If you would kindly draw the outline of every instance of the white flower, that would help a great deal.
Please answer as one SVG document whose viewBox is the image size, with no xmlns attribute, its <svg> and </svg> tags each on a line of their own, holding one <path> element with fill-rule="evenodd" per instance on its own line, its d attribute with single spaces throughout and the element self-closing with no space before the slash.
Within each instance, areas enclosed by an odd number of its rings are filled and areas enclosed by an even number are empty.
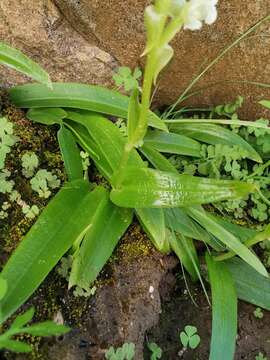
<svg viewBox="0 0 270 360">
<path fill-rule="evenodd" d="M 187 12 L 184 24 L 184 29 L 197 30 L 198 30 L 202 27 L 202 23 L 203 21 L 207 24 L 211 24 L 215 22 L 217 18 L 217 11 L 216 6 L 218 2 L 218 0 L 190 0 L 187 4 Z"/>
</svg>

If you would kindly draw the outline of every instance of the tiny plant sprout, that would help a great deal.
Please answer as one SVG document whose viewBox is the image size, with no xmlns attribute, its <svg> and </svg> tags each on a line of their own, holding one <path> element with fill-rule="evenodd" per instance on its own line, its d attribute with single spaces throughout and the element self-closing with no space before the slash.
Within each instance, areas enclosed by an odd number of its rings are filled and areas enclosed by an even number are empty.
<svg viewBox="0 0 270 360">
<path fill-rule="evenodd" d="M 253 313 L 256 318 L 258 319 L 262 319 L 264 315 L 263 316 L 263 312 L 262 309 L 259 307 L 257 307 L 254 311 Z"/>
<path fill-rule="evenodd" d="M 269 359 L 262 354 L 264 353 L 259 352 L 259 353 L 255 358 L 255 360 L 267 360 Z"/>
<path fill-rule="evenodd" d="M 39 164 L 39 160 L 36 154 L 32 152 L 27 152 L 22 156 L 21 161 L 22 159 L 22 165 L 23 169 L 22 172 L 25 177 L 28 178 L 32 177 L 34 175 L 34 171 L 35 171 Z"/>
<path fill-rule="evenodd" d="M 126 343 L 122 345 L 124 346 L 114 349 L 114 347 L 110 347 L 109 350 L 106 351 L 105 355 L 105 359 L 108 360 L 131 360 L 134 358 L 135 354 L 135 345 L 132 343 Z"/>
<path fill-rule="evenodd" d="M 188 325 L 183 329 L 185 330 L 180 333 L 180 340 L 184 348 L 188 348 L 189 347 L 192 349 L 196 349 L 200 343 L 200 337 L 197 333 L 197 328 L 194 326 Z"/>
<path fill-rule="evenodd" d="M 161 359 L 162 355 L 162 349 L 155 343 L 147 343 L 147 346 L 148 348 L 151 352 L 151 356 L 150 360 L 156 360 Z"/>
</svg>

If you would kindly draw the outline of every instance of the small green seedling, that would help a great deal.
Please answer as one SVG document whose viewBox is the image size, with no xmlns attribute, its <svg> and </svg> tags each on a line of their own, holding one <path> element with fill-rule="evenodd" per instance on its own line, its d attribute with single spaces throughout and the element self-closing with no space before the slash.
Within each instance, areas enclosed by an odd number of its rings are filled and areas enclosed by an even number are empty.
<svg viewBox="0 0 270 360">
<path fill-rule="evenodd" d="M 122 85 L 126 92 L 136 89 L 139 87 L 138 80 L 141 78 L 142 74 L 141 70 L 139 68 L 135 68 L 135 69 L 132 75 L 132 70 L 128 67 L 119 67 L 118 72 L 114 74 L 113 78 L 117 87 L 122 87 Z"/>
<path fill-rule="evenodd" d="M 50 189 L 55 189 L 59 187 L 60 185 L 60 180 L 56 178 L 58 177 L 50 172 L 44 169 L 40 169 L 36 174 L 31 180 L 30 183 L 33 190 L 37 192 L 40 198 L 44 198 L 46 199 L 50 197 L 51 193 Z"/>
<path fill-rule="evenodd" d="M 187 348 L 189 347 L 192 349 L 196 349 L 200 343 L 200 337 L 197 333 L 197 329 L 195 326 L 187 325 L 184 330 L 180 334 L 180 340 L 183 346 L 183 347 Z"/>
<path fill-rule="evenodd" d="M 18 334 L 29 334 L 33 336 L 55 336 L 61 335 L 67 333 L 70 329 L 63 325 L 59 325 L 51 321 L 47 321 L 40 323 L 34 324 L 30 326 L 26 324 L 31 321 L 34 315 L 34 308 L 30 308 L 30 309 L 21 315 L 17 316 L 16 318 L 8 330 L 0 336 L 0 349 L 7 349 L 12 351 L 25 353 L 32 351 L 32 347 L 24 342 L 12 339 L 12 337 Z M 6 284 L 2 278 L 0 281 L 0 295 L 3 294 L 2 290 L 7 291 L 5 290 Z"/>
<path fill-rule="evenodd" d="M 262 309 L 258 307 L 254 310 L 254 311 L 253 313 L 256 318 L 261 319 L 262 319 L 264 315 Z"/>
<path fill-rule="evenodd" d="M 162 353 L 162 349 L 155 343 L 148 343 L 147 345 L 149 350 L 151 351 L 151 356 L 150 360 L 154 360 L 161 359 Z"/>
<path fill-rule="evenodd" d="M 134 358 L 135 354 L 135 345 L 132 343 L 124 343 L 122 347 L 118 348 L 115 351 L 114 347 L 110 347 L 108 351 L 105 354 L 105 358 L 108 360 L 131 360 Z"/>
<path fill-rule="evenodd" d="M 32 152 L 28 152 L 24 154 L 21 159 L 23 168 L 22 172 L 25 177 L 28 178 L 32 177 L 39 164 L 39 160 L 36 154 Z"/>
<path fill-rule="evenodd" d="M 266 358 L 261 352 L 255 357 L 255 360 L 268 360 L 267 356 Z"/>
</svg>

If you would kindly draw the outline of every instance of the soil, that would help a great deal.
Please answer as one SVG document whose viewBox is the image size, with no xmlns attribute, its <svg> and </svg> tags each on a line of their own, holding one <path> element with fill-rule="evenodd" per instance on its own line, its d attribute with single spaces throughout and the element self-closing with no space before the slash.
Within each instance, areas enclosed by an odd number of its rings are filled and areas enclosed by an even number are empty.
<svg viewBox="0 0 270 360">
<path fill-rule="evenodd" d="M 72 328 L 71 332 L 62 337 L 45 339 L 21 337 L 32 345 L 34 351 L 30 354 L 16 354 L 8 352 L 0 352 L 0 360 L 100 360 L 105 358 L 105 351 L 111 346 L 119 347 L 126 342 L 133 342 L 136 346 L 135 360 L 150 359 L 150 355 L 147 349 L 147 342 L 156 342 L 163 350 L 162 360 L 190 359 L 208 360 L 211 329 L 211 312 L 204 295 L 199 287 L 189 284 L 189 288 L 197 306 L 192 303 L 174 256 L 164 256 L 155 251 L 138 224 L 134 223 L 120 242 L 109 262 L 100 275 L 95 285 L 97 289 L 95 295 L 89 298 L 76 297 L 67 288 L 67 282 L 54 269 L 42 285 L 20 311 L 21 312 L 33 305 L 36 310 L 35 321 L 54 319 L 67 324 Z M 8 166 L 15 171 L 15 182 L 20 183 L 17 160 L 19 151 L 39 149 L 40 157 L 44 152 L 44 145 L 49 152 L 43 162 L 50 168 L 62 169 L 62 165 L 55 139 L 55 132 L 29 123 L 22 112 L 4 104 L 4 111 L 17 126 L 24 129 L 22 147 L 14 149 L 17 153 L 11 155 Z M 254 360 L 259 351 L 270 357 L 270 333 L 269 329 L 270 313 L 265 312 L 262 319 L 254 318 L 254 306 L 239 302 L 239 326 L 236 359 Z M 2 227 L 0 236 L 1 248 L 0 264 L 4 264 L 11 252 L 17 245 L 21 238 L 31 226 L 31 222 L 25 222 L 18 209 L 14 209 L 8 223 Z M 201 343 L 197 350 L 183 350 L 179 341 L 179 333 L 187 325 L 195 325 L 201 338 Z"/>
</svg>

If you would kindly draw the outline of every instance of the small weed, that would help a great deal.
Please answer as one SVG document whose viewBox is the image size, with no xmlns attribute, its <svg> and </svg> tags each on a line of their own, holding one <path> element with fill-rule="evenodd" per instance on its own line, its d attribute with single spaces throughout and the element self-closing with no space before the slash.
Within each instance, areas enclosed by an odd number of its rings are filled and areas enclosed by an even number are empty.
<svg viewBox="0 0 270 360">
<path fill-rule="evenodd" d="M 255 360 L 268 360 L 267 356 L 266 358 L 261 352 L 255 357 Z"/>
<path fill-rule="evenodd" d="M 113 348 L 115 347 L 110 347 L 109 350 L 107 350 L 105 354 L 105 358 L 108 360 L 131 360 L 134 358 L 135 354 L 135 345 L 132 343 L 125 343 L 122 347 L 115 349 Z"/>
<path fill-rule="evenodd" d="M 150 360 L 154 360 L 161 359 L 162 355 L 162 349 L 155 343 L 148 343 L 147 345 L 149 350 L 151 351 L 151 356 Z"/>
<path fill-rule="evenodd" d="M 183 346 L 183 347 L 187 348 L 189 347 L 192 349 L 196 349 L 200 343 L 200 337 L 197 333 L 197 328 L 194 326 L 188 325 L 183 329 L 185 330 L 180 333 L 180 340 Z"/>
<path fill-rule="evenodd" d="M 264 315 L 262 309 L 258 307 L 254 310 L 254 311 L 253 313 L 256 318 L 258 319 L 262 319 Z"/>
</svg>

